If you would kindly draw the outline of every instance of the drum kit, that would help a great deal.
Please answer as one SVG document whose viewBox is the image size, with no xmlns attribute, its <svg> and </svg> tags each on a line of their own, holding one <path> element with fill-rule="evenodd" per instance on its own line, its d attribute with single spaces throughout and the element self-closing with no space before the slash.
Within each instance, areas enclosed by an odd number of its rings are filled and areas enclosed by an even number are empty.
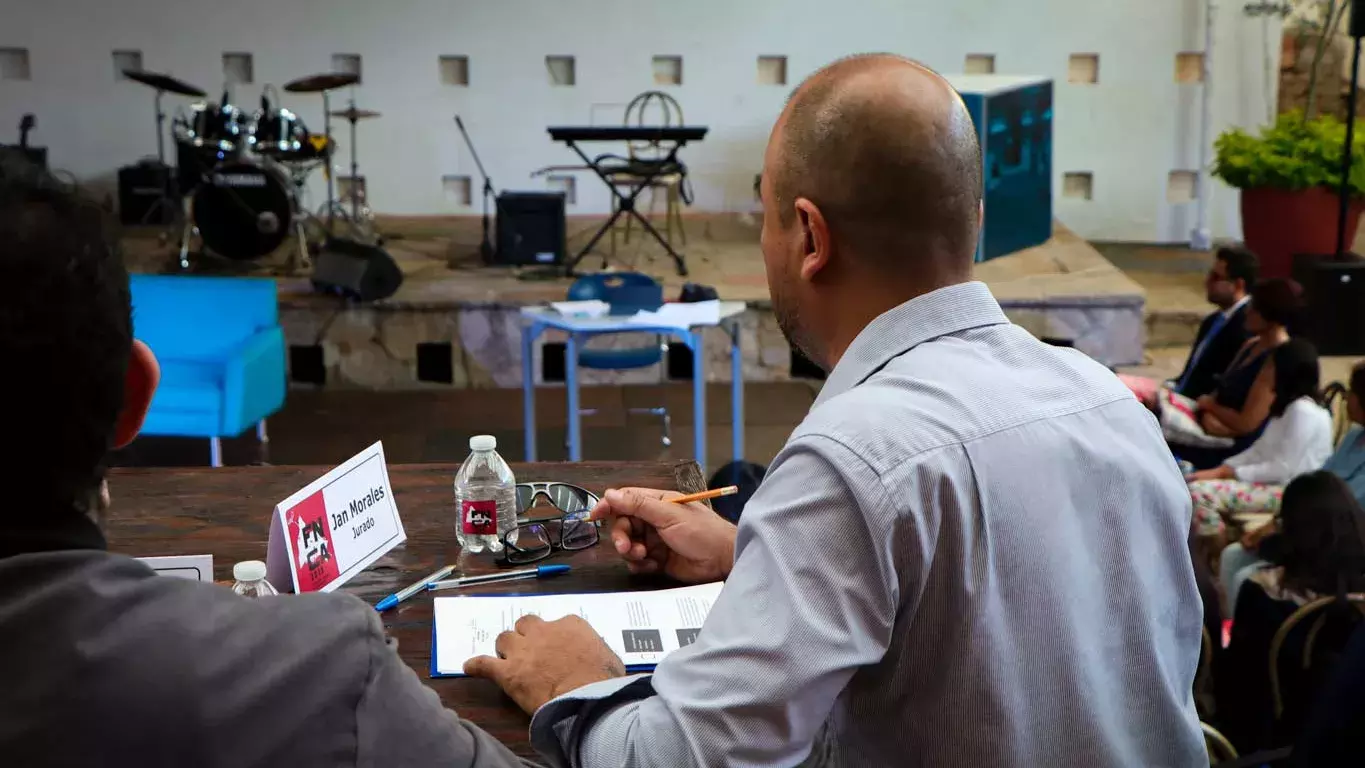
<svg viewBox="0 0 1365 768">
<path fill-rule="evenodd" d="M 324 131 L 313 134 L 297 114 L 284 106 L 274 86 L 265 87 L 258 110 L 249 115 L 232 102 L 226 90 L 218 103 L 207 101 L 205 91 L 166 74 L 126 70 L 126 77 L 155 89 L 158 160 L 165 167 L 165 116 L 161 101 L 165 93 L 200 99 L 172 121 L 177 166 L 175 190 L 168 189 L 159 204 L 172 208 L 180 229 L 179 268 L 188 270 L 191 240 L 197 236 L 204 251 L 235 261 L 254 261 L 277 251 L 292 234 L 297 242 L 289 256 L 288 272 L 295 273 L 309 268 L 312 254 L 328 237 L 342 236 L 378 244 L 374 221 L 358 182 L 356 122 L 381 116 L 376 112 L 356 108 L 353 100 L 347 110 L 331 112 L 329 92 L 357 83 L 356 74 L 326 73 L 301 78 L 284 84 L 285 93 L 323 95 Z M 330 130 L 332 116 L 350 122 L 350 168 L 349 209 L 336 198 L 331 161 L 337 145 Z M 310 175 L 321 167 L 326 179 L 327 201 L 316 214 L 304 206 L 304 191 Z M 339 221 L 347 228 L 344 234 L 338 233 Z"/>
</svg>

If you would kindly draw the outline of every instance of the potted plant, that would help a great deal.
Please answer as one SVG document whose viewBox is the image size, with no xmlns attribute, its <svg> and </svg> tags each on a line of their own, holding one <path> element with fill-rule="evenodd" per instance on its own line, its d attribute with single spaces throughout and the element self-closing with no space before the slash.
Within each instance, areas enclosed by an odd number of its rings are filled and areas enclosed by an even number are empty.
<svg viewBox="0 0 1365 768">
<path fill-rule="evenodd" d="M 1241 214 L 1245 244 L 1261 258 L 1261 274 L 1266 277 L 1290 277 L 1295 254 L 1331 254 L 1336 252 L 1342 155 L 1347 127 L 1330 114 L 1308 119 L 1299 111 L 1281 114 L 1275 123 L 1254 136 L 1239 129 L 1228 130 L 1216 140 L 1213 175 L 1241 192 Z M 1353 198 L 1347 219 L 1346 244 L 1353 243 L 1365 193 L 1365 129 L 1355 132 L 1349 186 Z"/>
</svg>

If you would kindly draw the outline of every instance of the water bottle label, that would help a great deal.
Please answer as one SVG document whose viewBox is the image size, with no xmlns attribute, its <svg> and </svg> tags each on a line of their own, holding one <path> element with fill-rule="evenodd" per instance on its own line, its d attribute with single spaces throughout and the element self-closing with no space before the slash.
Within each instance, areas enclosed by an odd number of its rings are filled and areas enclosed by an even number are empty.
<svg viewBox="0 0 1365 768">
<path fill-rule="evenodd" d="M 461 526 L 463 534 L 484 535 L 495 535 L 497 531 L 497 509 L 495 500 L 467 500 L 462 502 Z"/>
</svg>

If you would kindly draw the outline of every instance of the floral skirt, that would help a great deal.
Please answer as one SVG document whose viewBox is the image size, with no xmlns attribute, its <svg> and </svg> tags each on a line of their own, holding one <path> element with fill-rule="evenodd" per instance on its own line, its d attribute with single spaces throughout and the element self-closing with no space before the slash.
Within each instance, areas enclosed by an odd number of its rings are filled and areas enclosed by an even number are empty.
<svg viewBox="0 0 1365 768">
<path fill-rule="evenodd" d="M 1194 529 L 1198 536 L 1215 536 L 1226 532 L 1226 521 L 1234 515 L 1246 513 L 1278 514 L 1284 486 L 1246 482 L 1237 480 L 1201 480 L 1190 484 L 1194 513 Z"/>
</svg>

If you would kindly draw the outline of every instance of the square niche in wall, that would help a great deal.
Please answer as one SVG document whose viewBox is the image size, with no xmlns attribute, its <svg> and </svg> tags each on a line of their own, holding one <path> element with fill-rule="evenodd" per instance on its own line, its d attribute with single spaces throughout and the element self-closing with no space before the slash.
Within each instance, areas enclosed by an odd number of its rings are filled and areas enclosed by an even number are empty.
<svg viewBox="0 0 1365 768">
<path fill-rule="evenodd" d="M 546 177 L 547 187 L 550 191 L 563 193 L 565 198 L 566 205 L 574 205 L 576 202 L 576 178 L 570 175 L 550 175 Z"/>
<path fill-rule="evenodd" d="M 1092 53 L 1079 53 L 1070 55 L 1068 65 L 1068 82 L 1075 84 L 1098 84 L 1099 55 Z"/>
<path fill-rule="evenodd" d="M 766 55 L 757 57 L 757 84 L 762 85 L 782 86 L 787 84 L 787 56 Z"/>
<path fill-rule="evenodd" d="M 125 71 L 143 71 L 142 52 L 135 50 L 116 50 L 111 53 L 115 80 L 126 80 Z"/>
<path fill-rule="evenodd" d="M 966 55 L 964 63 L 964 73 L 971 75 L 994 74 L 996 70 L 995 58 L 995 54 L 988 54 L 977 53 Z"/>
<path fill-rule="evenodd" d="M 442 184 L 446 200 L 462 207 L 469 207 L 472 203 L 472 181 L 470 176 L 464 175 L 447 175 L 442 177 Z"/>
<path fill-rule="evenodd" d="M 556 86 L 574 86 L 576 82 L 575 60 L 574 56 L 560 55 L 548 55 L 545 60 L 550 83 Z"/>
<path fill-rule="evenodd" d="M 681 85 L 683 75 L 682 71 L 683 61 L 681 56 L 673 55 L 655 55 L 653 59 L 653 80 L 656 85 Z"/>
<path fill-rule="evenodd" d="M 31 79 L 31 72 L 29 52 L 26 48 L 0 48 L 0 80 L 9 81 L 27 81 Z"/>
<path fill-rule="evenodd" d="M 239 52 L 227 52 L 222 55 L 224 80 L 227 84 L 250 84 L 254 82 L 254 67 L 252 54 Z"/>
<path fill-rule="evenodd" d="M 1062 196 L 1066 198 L 1084 200 L 1093 200 L 1093 172 L 1081 172 L 1069 172 L 1063 174 Z"/>
<path fill-rule="evenodd" d="M 449 86 L 469 86 L 469 61 L 466 55 L 444 55 L 439 57 L 439 71 L 442 84 Z"/>
<path fill-rule="evenodd" d="M 362 57 L 358 54 L 341 53 L 343 54 L 333 54 L 331 58 L 332 71 L 341 73 L 354 75 L 358 78 L 362 77 Z"/>
<path fill-rule="evenodd" d="M 1188 203 L 1194 201 L 1197 189 L 1197 172 L 1190 170 L 1174 170 L 1169 173 L 1167 187 L 1167 202 L 1173 204 Z"/>
<path fill-rule="evenodd" d="M 1202 52 L 1181 52 L 1176 55 L 1175 82 L 1183 84 L 1203 82 L 1204 57 Z"/>
</svg>

